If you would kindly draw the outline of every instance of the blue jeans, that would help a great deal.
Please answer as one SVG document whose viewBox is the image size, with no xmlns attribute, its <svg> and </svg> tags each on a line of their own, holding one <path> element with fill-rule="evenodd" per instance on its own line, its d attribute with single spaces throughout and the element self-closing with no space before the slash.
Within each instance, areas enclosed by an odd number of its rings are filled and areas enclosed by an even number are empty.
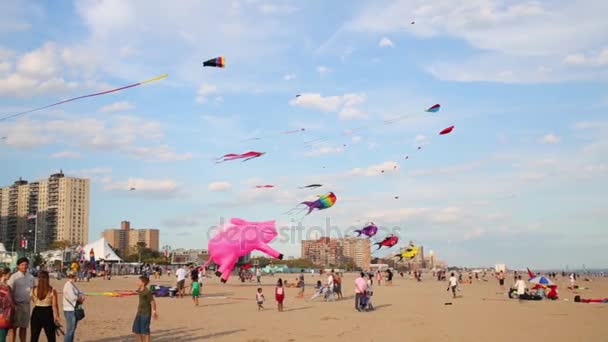
<svg viewBox="0 0 608 342">
<path fill-rule="evenodd" d="M 64 339 L 64 342 L 73 342 L 74 340 L 75 331 L 77 326 L 77 322 L 75 316 L 74 311 L 64 311 L 64 315 L 66 322 L 66 327 Z"/>
</svg>

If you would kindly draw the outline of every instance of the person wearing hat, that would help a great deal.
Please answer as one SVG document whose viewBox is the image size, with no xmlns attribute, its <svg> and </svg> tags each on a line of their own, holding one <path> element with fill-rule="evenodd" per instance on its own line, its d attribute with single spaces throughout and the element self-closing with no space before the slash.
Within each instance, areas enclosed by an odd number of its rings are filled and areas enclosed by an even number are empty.
<svg viewBox="0 0 608 342">
<path fill-rule="evenodd" d="M 30 322 L 30 295 L 31 291 L 34 286 L 34 276 L 28 272 L 29 264 L 29 260 L 24 257 L 18 259 L 17 264 L 18 271 L 11 275 L 7 283 L 10 288 L 15 304 L 15 309 L 12 328 L 10 341 L 16 341 L 17 327 L 19 330 L 19 340 L 22 342 L 26 342 L 27 328 Z"/>
<path fill-rule="evenodd" d="M 76 272 L 72 271 L 68 271 L 68 279 L 65 284 L 63 290 L 63 305 L 64 315 L 66 322 L 66 329 L 64 338 L 64 342 L 73 342 L 77 323 L 75 312 L 76 305 L 84 301 L 83 293 L 78 289 L 74 283 L 76 276 Z"/>
</svg>

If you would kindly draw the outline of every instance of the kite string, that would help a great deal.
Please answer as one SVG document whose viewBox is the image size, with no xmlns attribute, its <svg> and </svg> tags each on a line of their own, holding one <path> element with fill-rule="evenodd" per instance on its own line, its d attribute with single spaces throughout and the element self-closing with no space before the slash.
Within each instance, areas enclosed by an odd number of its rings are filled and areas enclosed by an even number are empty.
<svg viewBox="0 0 608 342">
<path fill-rule="evenodd" d="M 127 89 L 142 85 L 148 83 L 163 79 L 168 77 L 168 74 L 164 74 L 144 81 L 129 85 L 92 94 L 84 95 L 61 101 L 44 106 L 21 112 L 13 114 L 8 115 L 4 117 L 0 118 L 0 121 L 5 121 L 9 119 L 13 118 L 27 114 L 44 109 L 66 103 L 85 98 L 103 95 Z"/>
</svg>

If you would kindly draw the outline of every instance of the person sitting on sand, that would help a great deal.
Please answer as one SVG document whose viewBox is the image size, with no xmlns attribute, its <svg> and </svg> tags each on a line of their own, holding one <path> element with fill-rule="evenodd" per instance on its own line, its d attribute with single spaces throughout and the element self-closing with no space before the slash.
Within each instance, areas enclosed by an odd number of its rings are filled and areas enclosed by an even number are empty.
<svg viewBox="0 0 608 342">
<path fill-rule="evenodd" d="M 522 278 L 520 274 L 518 277 L 518 278 L 513 287 L 517 289 L 517 295 L 521 298 L 522 295 L 526 294 L 526 286 L 525 282 Z"/>
<path fill-rule="evenodd" d="M 558 298 L 557 285 L 552 285 L 550 286 L 549 287 L 549 291 L 547 294 L 547 298 L 551 300 L 557 300 Z"/>
</svg>

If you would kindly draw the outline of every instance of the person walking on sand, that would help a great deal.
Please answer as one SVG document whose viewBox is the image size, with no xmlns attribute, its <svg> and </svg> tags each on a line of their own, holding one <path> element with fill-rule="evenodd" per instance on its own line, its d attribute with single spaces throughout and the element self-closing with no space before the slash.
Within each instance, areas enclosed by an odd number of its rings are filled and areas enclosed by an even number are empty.
<svg viewBox="0 0 608 342">
<path fill-rule="evenodd" d="M 182 267 L 184 266 L 180 266 L 180 267 L 176 272 L 177 287 L 178 293 L 179 298 L 183 298 L 185 291 L 185 281 L 187 277 L 188 272 Z"/>
<path fill-rule="evenodd" d="M 74 283 L 76 276 L 72 271 L 68 275 L 68 279 L 63 288 L 63 303 L 64 317 L 66 321 L 66 329 L 64 338 L 64 342 L 73 342 L 78 321 L 77 321 L 75 313 L 75 308 L 84 302 L 84 297 L 82 292 L 76 287 Z"/>
<path fill-rule="evenodd" d="M 19 333 L 19 340 L 22 342 L 26 342 L 27 328 L 30 322 L 30 295 L 31 291 L 34 286 L 34 276 L 28 272 L 29 264 L 29 260 L 24 257 L 18 259 L 17 264 L 17 272 L 11 275 L 7 283 L 7 285 L 11 288 L 11 292 L 15 305 L 15 310 L 13 315 L 12 328 L 9 340 L 13 342 L 16 340 L 17 329 Z"/>
<path fill-rule="evenodd" d="M 505 279 L 504 272 L 501 270 L 498 275 L 497 277 L 499 282 L 499 285 L 503 291 L 504 289 L 504 281 Z"/>
<path fill-rule="evenodd" d="M 258 307 L 258 311 L 260 311 L 264 309 L 263 305 L 265 300 L 265 298 L 263 294 L 262 289 L 260 286 L 257 290 L 256 295 L 256 300 Z"/>
<path fill-rule="evenodd" d="M 257 284 L 260 284 L 261 282 L 261 277 L 262 273 L 260 268 L 258 267 L 257 266 L 255 272 L 256 280 Z"/>
<path fill-rule="evenodd" d="M 334 285 L 335 293 L 337 297 L 338 300 L 343 299 L 342 290 L 342 283 L 341 285 L 342 279 L 339 272 L 334 277 Z"/>
<path fill-rule="evenodd" d="M 38 285 L 33 288 L 31 294 L 31 299 L 34 304 L 34 306 L 31 318 L 31 342 L 37 342 L 39 339 L 41 330 L 44 329 L 48 342 L 56 342 L 56 327 L 59 320 L 59 312 L 57 300 L 57 293 L 50 285 L 48 271 L 40 271 L 38 275 Z M 74 273 L 77 271 L 71 271 Z"/>
<path fill-rule="evenodd" d="M 361 311 L 360 302 L 361 304 L 361 297 L 365 295 L 365 291 L 366 291 L 368 287 L 368 283 L 365 278 L 365 273 L 361 272 L 358 278 L 355 279 L 355 308 L 357 311 Z"/>
<path fill-rule="evenodd" d="M 453 271 L 451 274 L 451 276 L 449 279 L 449 285 L 447 290 L 449 291 L 451 289 L 453 297 L 454 298 L 456 298 L 456 291 L 458 287 L 458 281 Z"/>
<path fill-rule="evenodd" d="M 526 292 L 526 284 L 524 280 L 522 279 L 521 275 L 519 275 L 517 280 L 514 285 L 514 288 L 516 288 L 518 297 L 521 299 L 522 295 L 524 295 Z"/>
<path fill-rule="evenodd" d="M 279 278 L 275 289 L 275 298 L 277 302 L 277 307 L 279 312 L 283 312 L 283 303 L 285 296 L 285 290 L 283 284 L 283 282 L 281 278 Z"/>
<path fill-rule="evenodd" d="M 299 292 L 297 298 L 304 298 L 305 285 L 304 274 L 304 269 L 301 269 L 301 272 L 298 278 L 297 287 L 299 288 Z"/>
<path fill-rule="evenodd" d="M 133 324 L 132 331 L 137 337 L 138 342 L 150 342 L 151 335 L 150 326 L 151 318 L 157 319 L 157 309 L 153 294 L 148 288 L 149 278 L 146 276 L 139 276 L 138 291 L 139 299 L 137 311 Z"/>
<path fill-rule="evenodd" d="M 382 275 L 379 269 L 376 273 L 376 275 L 377 285 L 380 286 L 381 284 L 382 279 Z"/>
</svg>

